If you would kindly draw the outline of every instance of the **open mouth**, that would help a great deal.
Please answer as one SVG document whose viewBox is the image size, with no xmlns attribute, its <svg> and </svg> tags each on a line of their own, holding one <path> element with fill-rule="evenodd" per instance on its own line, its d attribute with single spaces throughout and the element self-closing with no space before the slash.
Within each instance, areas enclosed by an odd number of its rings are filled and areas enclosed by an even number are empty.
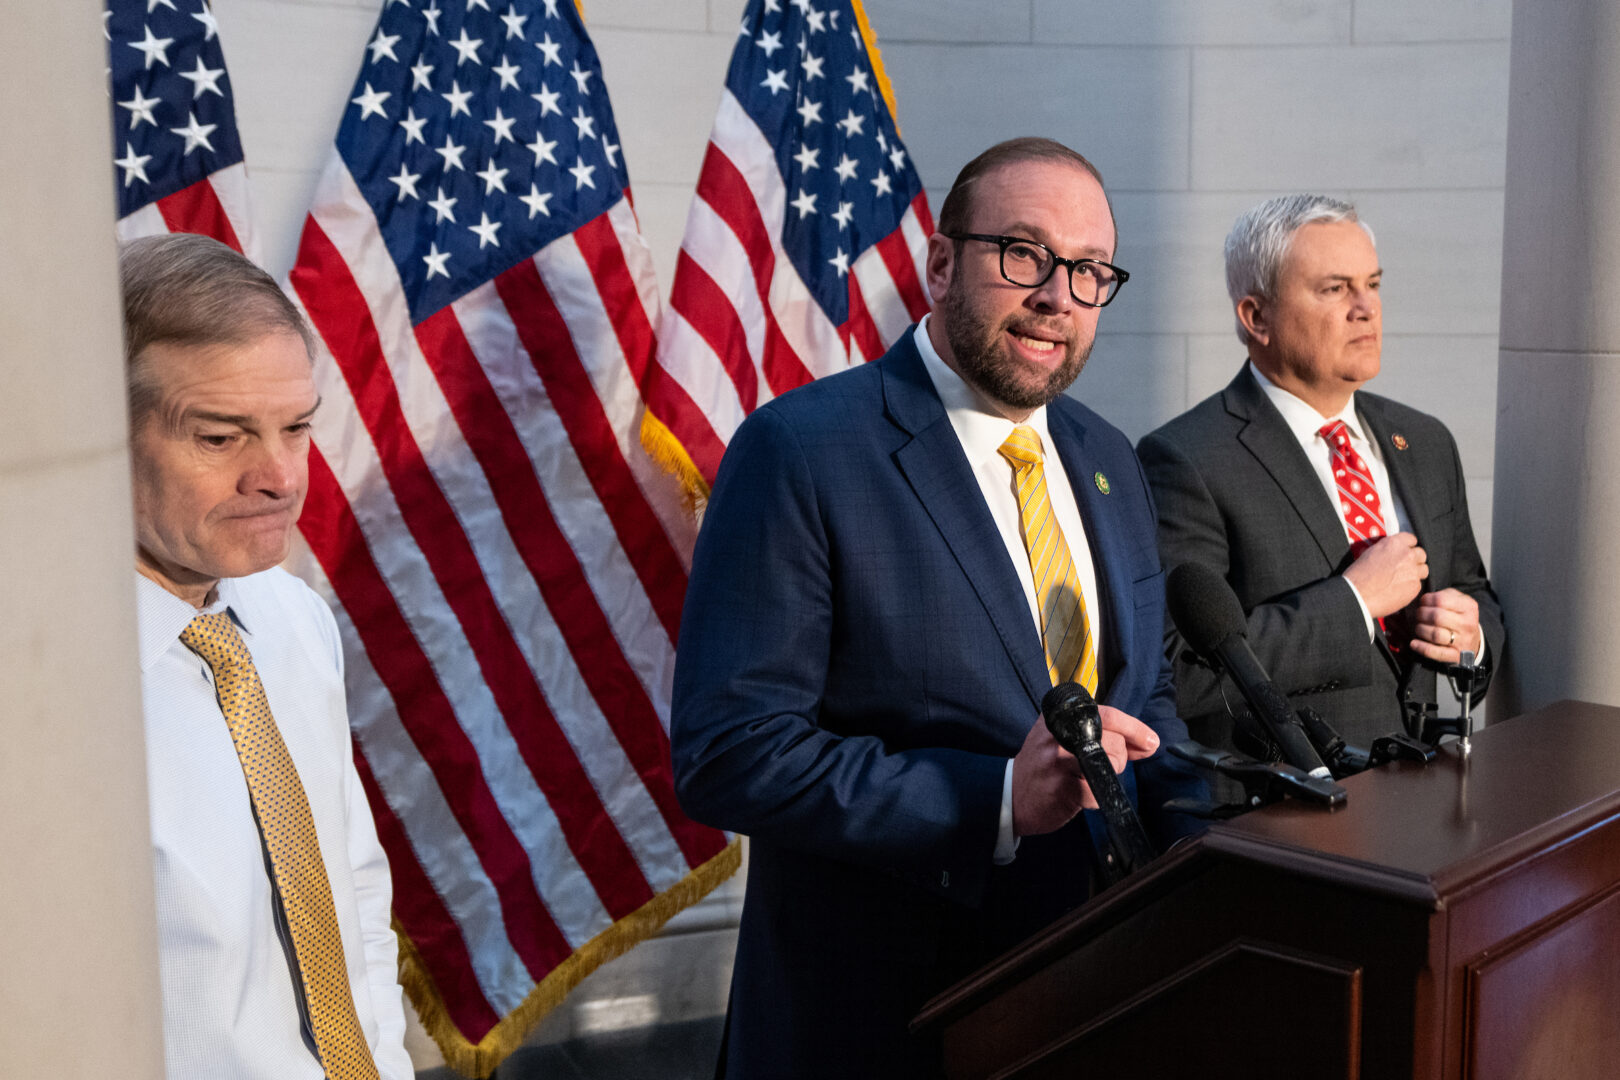
<svg viewBox="0 0 1620 1080">
<path fill-rule="evenodd" d="M 1056 347 L 1056 343 L 1049 341 L 1014 334 L 1015 339 L 1019 341 L 1024 347 L 1037 352 L 1048 352 Z"/>
<path fill-rule="evenodd" d="M 1035 361 L 1050 361 L 1053 357 L 1062 355 L 1066 342 L 1061 339 L 1010 329 L 1006 332 L 1021 352 Z"/>
</svg>

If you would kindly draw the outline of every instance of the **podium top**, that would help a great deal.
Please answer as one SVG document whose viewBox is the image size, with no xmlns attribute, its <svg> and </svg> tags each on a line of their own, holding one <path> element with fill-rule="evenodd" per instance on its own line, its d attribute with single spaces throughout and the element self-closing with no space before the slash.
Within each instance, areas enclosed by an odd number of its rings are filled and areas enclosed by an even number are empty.
<svg viewBox="0 0 1620 1080">
<path fill-rule="evenodd" d="M 1394 763 L 1340 781 L 1350 794 L 1347 806 L 1333 812 L 1289 801 L 1210 827 L 1201 846 L 1437 907 L 1503 867 L 1570 840 L 1620 812 L 1620 708 L 1566 700 L 1475 733 L 1467 761 L 1454 742 L 1443 747 L 1433 764 Z"/>
<path fill-rule="evenodd" d="M 1405 956 L 1395 982 L 1413 977 L 1433 942 L 1422 935 L 1383 937 L 1393 927 L 1431 926 L 1435 914 L 1449 919 L 1479 897 L 1494 916 L 1444 933 L 1461 935 L 1458 956 L 1470 956 L 1620 880 L 1620 846 L 1612 841 L 1620 821 L 1620 708 L 1567 700 L 1478 732 L 1466 763 L 1452 743 L 1429 765 L 1394 763 L 1347 778 L 1348 804 L 1335 811 L 1288 800 L 1216 825 L 1101 893 L 927 1004 L 912 1022 L 913 1031 L 951 1025 L 1051 969 L 1044 998 L 1017 997 L 1017 1004 L 985 1013 L 987 1025 L 1024 1024 L 1040 1000 L 1059 1001 L 1060 1020 L 1071 1015 L 1085 986 L 1117 986 L 1120 970 L 1143 971 L 1142 957 L 1205 956 L 1220 943 L 1248 938 L 1264 922 L 1263 940 L 1287 941 L 1313 955 L 1358 956 Z M 1311 917 L 1275 920 L 1305 894 L 1319 898 L 1341 893 L 1385 899 L 1389 904 L 1337 903 L 1337 923 Z M 1611 841 L 1595 854 L 1606 863 L 1577 873 L 1586 840 L 1607 836 Z M 1377 926 L 1344 927 L 1345 912 L 1382 910 Z M 1355 943 L 1351 953 L 1322 949 L 1320 941 L 1340 938 Z M 1395 1011 L 1411 1020 L 1412 1000 L 1406 997 Z M 1105 971 L 1105 978 L 1076 977 L 1085 970 Z M 1284 923 L 1295 936 L 1270 937 Z M 1390 919 L 1402 908 L 1417 918 Z M 1049 993 L 1056 984 L 1070 997 Z M 1297 888 L 1313 882 L 1329 889 Z"/>
</svg>

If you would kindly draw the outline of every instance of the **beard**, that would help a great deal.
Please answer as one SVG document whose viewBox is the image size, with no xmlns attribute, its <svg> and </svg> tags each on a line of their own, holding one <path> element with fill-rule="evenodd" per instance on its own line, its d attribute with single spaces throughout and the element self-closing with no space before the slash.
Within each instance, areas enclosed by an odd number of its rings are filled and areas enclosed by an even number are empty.
<svg viewBox="0 0 1620 1080">
<path fill-rule="evenodd" d="M 973 386 L 996 401 L 1016 409 L 1031 410 L 1047 405 L 1074 383 L 1088 359 L 1095 338 L 1081 342 L 1068 324 L 1027 313 L 1007 317 L 993 325 L 990 317 L 972 305 L 954 280 L 936 306 L 935 317 L 939 320 L 960 373 Z M 1042 379 L 1031 379 L 1029 365 L 1010 353 L 1002 336 L 1009 331 L 1026 335 L 1041 333 L 1048 337 L 1062 337 L 1063 360 Z"/>
</svg>

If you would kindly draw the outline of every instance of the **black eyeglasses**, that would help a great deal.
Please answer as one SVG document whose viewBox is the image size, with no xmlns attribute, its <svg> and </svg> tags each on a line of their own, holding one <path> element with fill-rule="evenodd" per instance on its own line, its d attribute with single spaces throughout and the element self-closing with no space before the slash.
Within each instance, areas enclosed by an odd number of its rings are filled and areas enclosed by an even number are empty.
<svg viewBox="0 0 1620 1080">
<path fill-rule="evenodd" d="M 1068 269 L 1070 294 L 1082 306 L 1099 308 L 1108 305 L 1130 276 L 1127 271 L 1102 261 L 1086 258 L 1064 259 L 1040 243 L 1013 236 L 963 233 L 946 235 L 956 241 L 977 241 L 997 245 L 1000 250 L 1000 272 L 1008 282 L 1026 288 L 1036 288 L 1046 283 L 1059 265 Z"/>
</svg>

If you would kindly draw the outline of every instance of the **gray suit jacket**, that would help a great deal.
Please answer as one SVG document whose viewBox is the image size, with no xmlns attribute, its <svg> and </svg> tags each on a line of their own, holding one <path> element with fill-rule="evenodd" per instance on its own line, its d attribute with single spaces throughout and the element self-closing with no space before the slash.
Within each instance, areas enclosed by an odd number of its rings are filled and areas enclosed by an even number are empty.
<svg viewBox="0 0 1620 1080">
<path fill-rule="evenodd" d="M 1351 559 L 1342 521 L 1301 447 L 1245 365 L 1228 387 L 1142 439 L 1138 450 L 1157 504 L 1161 555 L 1165 567 L 1198 561 L 1223 574 L 1248 614 L 1248 640 L 1275 683 L 1295 704 L 1312 706 L 1351 742 L 1366 747 L 1374 737 L 1402 729 L 1410 703 L 1437 702 L 1436 670 L 1407 650 L 1393 653 L 1380 631 L 1369 642 L 1360 606 L 1340 573 Z M 1355 407 L 1382 451 L 1392 484 L 1427 555 L 1430 574 L 1423 591 L 1454 587 L 1476 599 L 1491 666 L 1500 660 L 1506 639 L 1500 605 L 1491 587 L 1471 528 L 1460 457 L 1450 432 L 1435 418 L 1371 393 L 1357 392 Z M 1174 663 L 1180 712 L 1196 740 L 1232 749 L 1232 726 L 1215 674 L 1185 659 L 1186 646 L 1171 626 L 1165 642 Z M 1244 707 L 1228 682 L 1226 690 L 1236 709 Z"/>
</svg>

